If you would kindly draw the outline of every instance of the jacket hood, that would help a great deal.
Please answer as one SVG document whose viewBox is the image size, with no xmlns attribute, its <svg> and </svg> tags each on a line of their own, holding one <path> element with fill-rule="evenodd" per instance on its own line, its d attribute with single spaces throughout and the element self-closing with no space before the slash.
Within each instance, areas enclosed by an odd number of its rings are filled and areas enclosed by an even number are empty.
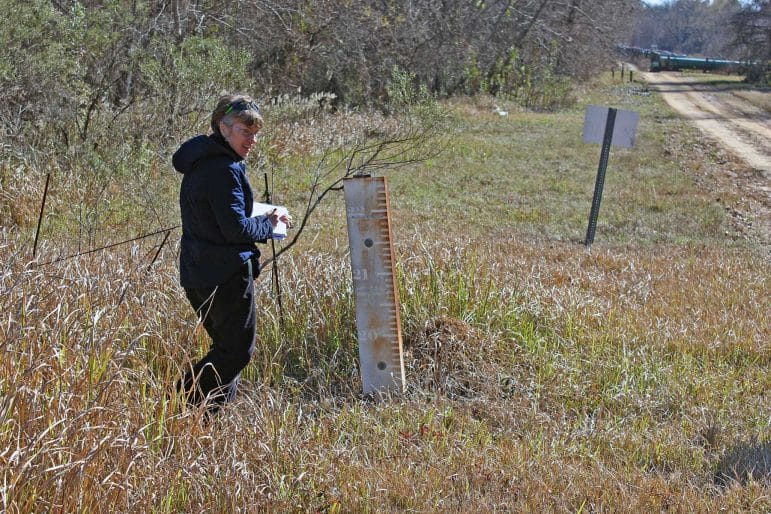
<svg viewBox="0 0 771 514">
<path fill-rule="evenodd" d="M 172 161 L 173 167 L 180 173 L 185 174 L 192 170 L 195 164 L 202 159 L 221 158 L 226 158 L 236 162 L 242 160 L 230 147 L 221 136 L 213 135 L 200 135 L 190 139 L 182 144 L 178 150 L 173 154 Z"/>
</svg>

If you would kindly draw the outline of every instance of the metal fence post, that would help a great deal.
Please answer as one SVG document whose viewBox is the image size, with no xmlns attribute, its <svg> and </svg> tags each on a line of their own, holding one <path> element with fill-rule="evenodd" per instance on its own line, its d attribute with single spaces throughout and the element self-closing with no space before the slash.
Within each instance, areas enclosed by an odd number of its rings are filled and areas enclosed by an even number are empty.
<svg viewBox="0 0 771 514">
<path fill-rule="evenodd" d="M 597 221 L 608 162 L 617 109 L 609 107 L 608 111 L 604 134 L 599 165 L 596 180 L 592 204 L 585 241 L 585 245 L 589 246 L 593 243 L 595 234 Z"/>
</svg>

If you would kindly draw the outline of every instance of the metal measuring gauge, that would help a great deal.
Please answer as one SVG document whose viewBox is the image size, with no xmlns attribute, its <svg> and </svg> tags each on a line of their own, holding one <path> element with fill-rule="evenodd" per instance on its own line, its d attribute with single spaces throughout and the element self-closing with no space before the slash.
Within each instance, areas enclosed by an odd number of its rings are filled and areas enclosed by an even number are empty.
<svg viewBox="0 0 771 514">
<path fill-rule="evenodd" d="M 395 258 L 391 232 L 389 195 L 386 178 L 365 176 L 344 179 L 344 192 L 349 240 L 361 372 L 364 394 L 388 391 L 403 391 L 405 386 L 398 290 L 395 277 Z"/>
</svg>

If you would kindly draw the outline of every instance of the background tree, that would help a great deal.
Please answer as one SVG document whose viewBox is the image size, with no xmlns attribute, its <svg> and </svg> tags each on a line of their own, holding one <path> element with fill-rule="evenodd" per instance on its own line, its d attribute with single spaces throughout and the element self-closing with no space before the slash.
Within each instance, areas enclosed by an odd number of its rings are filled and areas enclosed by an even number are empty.
<svg viewBox="0 0 771 514">
<path fill-rule="evenodd" d="M 725 22 L 742 10 L 741 3 L 737 0 L 674 0 L 663 4 L 652 6 L 644 5 L 638 17 L 632 41 L 633 46 L 648 48 L 656 48 L 689 55 L 710 57 L 739 58 L 739 52 L 729 44 L 733 38 L 733 28 Z"/>
<path fill-rule="evenodd" d="M 769 66 L 771 62 L 771 2 L 767 0 L 753 0 L 732 16 L 730 25 L 733 30 L 734 36 L 732 44 L 742 56 L 743 58 L 756 63 L 752 68 L 748 76 L 748 80 L 771 82 Z"/>
<path fill-rule="evenodd" d="M 763 82 L 767 73 L 767 63 L 771 55 L 771 14 L 768 0 L 671 0 L 665 4 L 653 6 L 644 4 L 638 16 L 632 42 L 633 46 L 671 51 L 688 55 L 751 61 L 757 63 L 748 74 L 748 81 Z"/>
</svg>

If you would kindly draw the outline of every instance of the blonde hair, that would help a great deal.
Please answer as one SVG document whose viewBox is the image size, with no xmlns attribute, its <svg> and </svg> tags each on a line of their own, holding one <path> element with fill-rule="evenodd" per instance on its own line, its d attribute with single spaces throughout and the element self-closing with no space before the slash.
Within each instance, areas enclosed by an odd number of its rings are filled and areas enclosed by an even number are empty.
<svg viewBox="0 0 771 514">
<path fill-rule="evenodd" d="M 227 94 L 220 97 L 211 118 L 211 128 L 215 134 L 220 135 L 219 123 L 222 122 L 229 126 L 238 121 L 249 127 L 253 127 L 259 130 L 263 127 L 264 122 L 257 105 L 250 96 L 241 94 Z"/>
</svg>

